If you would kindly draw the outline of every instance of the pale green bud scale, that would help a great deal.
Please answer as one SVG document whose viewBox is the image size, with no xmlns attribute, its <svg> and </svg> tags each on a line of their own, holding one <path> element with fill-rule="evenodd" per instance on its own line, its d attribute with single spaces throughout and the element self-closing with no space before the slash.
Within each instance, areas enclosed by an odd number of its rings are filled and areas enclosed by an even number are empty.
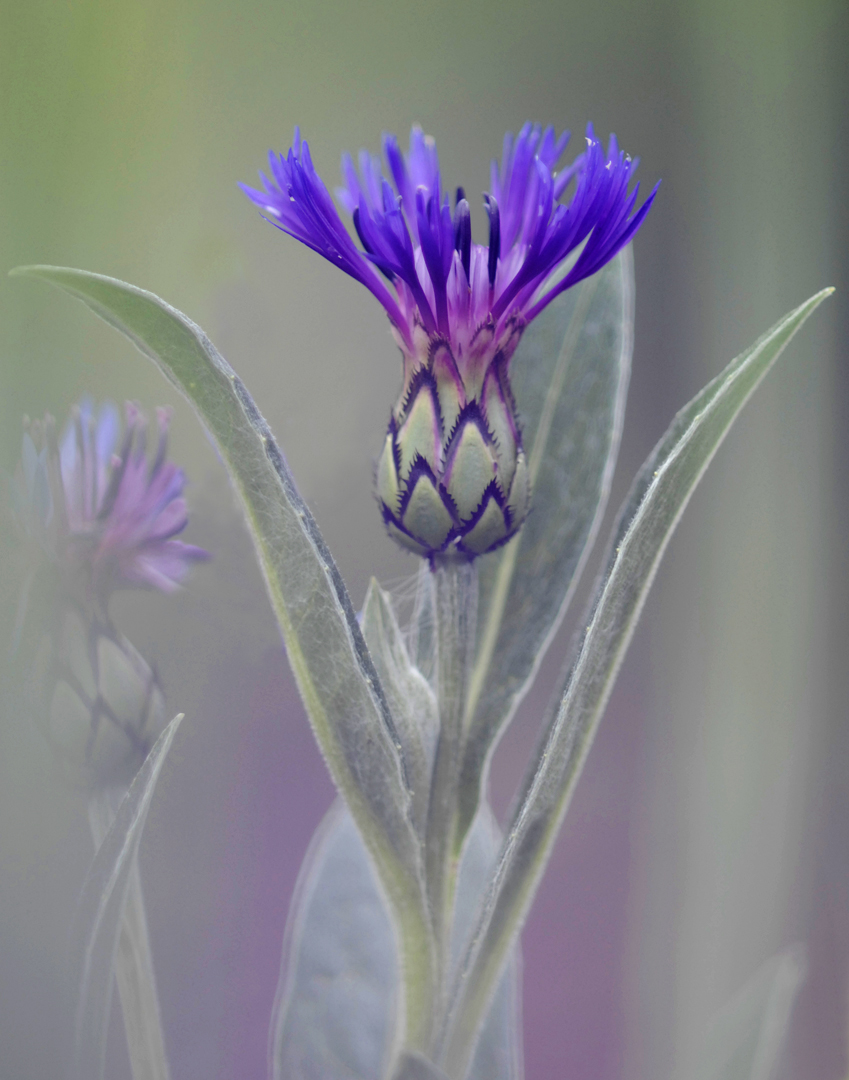
<svg viewBox="0 0 849 1080">
<path fill-rule="evenodd" d="M 442 499 L 430 478 L 421 472 L 416 481 L 402 519 L 403 526 L 410 535 L 419 539 L 428 549 L 437 550 L 445 543 L 454 523 Z"/>
<path fill-rule="evenodd" d="M 441 414 L 443 432 L 447 438 L 453 433 L 465 401 L 462 383 L 453 360 L 448 349 L 443 345 L 438 348 L 433 358 L 433 373 L 436 383 L 437 397 Z"/>
<path fill-rule="evenodd" d="M 408 476 L 417 457 L 421 456 L 429 464 L 437 463 L 441 457 L 441 427 L 436 403 L 433 395 L 428 388 L 422 387 L 415 396 L 404 421 L 398 433 L 397 442 L 400 452 L 400 470 L 402 476 Z"/>
<path fill-rule="evenodd" d="M 395 462 L 392 436 L 388 434 L 385 441 L 384 450 L 379 460 L 376 480 L 377 494 L 382 503 L 391 508 L 393 512 L 397 513 L 398 509 L 400 494 L 398 475 Z"/>
<path fill-rule="evenodd" d="M 455 443 L 445 471 L 448 492 L 453 500 L 461 521 L 469 521 L 480 506 L 483 494 L 496 475 L 497 467 L 493 452 L 494 448 L 488 445 L 476 424 L 471 422 L 464 425 Z"/>
<path fill-rule="evenodd" d="M 504 538 L 504 513 L 494 500 L 490 499 L 483 514 L 469 532 L 464 537 L 464 547 L 475 554 L 481 554 L 487 551 Z"/>
<path fill-rule="evenodd" d="M 405 532 L 392 521 L 387 519 L 386 525 L 389 535 L 402 546 L 418 555 L 424 556 L 428 556 L 429 552 L 427 547 L 423 543 L 419 543 L 407 532 Z"/>
<path fill-rule="evenodd" d="M 499 486 L 503 494 L 508 495 L 516 465 L 517 448 L 514 422 L 508 414 L 497 378 L 493 372 L 486 381 L 484 389 L 484 407 L 487 424 L 493 438 L 498 469 Z"/>
</svg>

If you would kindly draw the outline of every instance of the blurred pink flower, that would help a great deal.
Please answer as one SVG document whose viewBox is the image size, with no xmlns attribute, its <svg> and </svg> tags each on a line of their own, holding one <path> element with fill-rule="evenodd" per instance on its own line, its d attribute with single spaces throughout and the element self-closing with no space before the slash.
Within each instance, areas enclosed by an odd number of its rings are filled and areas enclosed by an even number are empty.
<svg viewBox="0 0 849 1080">
<path fill-rule="evenodd" d="M 209 557 L 205 550 L 176 539 L 189 522 L 183 491 L 186 481 L 184 471 L 166 459 L 170 410 L 157 408 L 158 442 L 152 462 L 147 454 L 147 418 L 132 402 L 125 405 L 126 429 L 118 450 L 121 426 L 117 408 L 110 403 L 102 405 L 96 418 L 90 401 L 83 401 L 67 426 L 59 446 L 59 466 L 70 557 L 84 561 L 94 590 L 101 598 L 119 586 L 153 587 L 167 593 L 177 589 L 192 563 Z"/>
</svg>

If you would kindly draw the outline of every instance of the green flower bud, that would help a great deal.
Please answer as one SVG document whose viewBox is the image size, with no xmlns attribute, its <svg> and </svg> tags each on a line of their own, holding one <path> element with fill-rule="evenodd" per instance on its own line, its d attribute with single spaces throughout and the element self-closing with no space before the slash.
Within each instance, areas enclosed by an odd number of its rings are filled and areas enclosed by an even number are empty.
<svg viewBox="0 0 849 1080">
<path fill-rule="evenodd" d="M 45 733 L 67 776 L 90 788 L 131 781 L 166 722 L 164 699 L 154 673 L 132 644 L 109 625 L 86 623 L 77 610 L 65 610 L 58 633 L 43 640 L 39 659 L 40 683 L 45 689 Z"/>
<path fill-rule="evenodd" d="M 520 335 L 522 327 L 516 324 L 496 347 L 490 329 L 483 326 L 477 348 L 461 369 L 444 339 L 427 339 L 424 363 L 405 355 L 409 378 L 394 410 L 376 472 L 376 488 L 384 520 L 391 535 L 406 548 L 431 559 L 453 550 L 472 558 L 497 548 L 515 534 L 527 516 L 530 500 L 530 482 L 514 401 L 507 374 L 508 363 Z"/>
</svg>

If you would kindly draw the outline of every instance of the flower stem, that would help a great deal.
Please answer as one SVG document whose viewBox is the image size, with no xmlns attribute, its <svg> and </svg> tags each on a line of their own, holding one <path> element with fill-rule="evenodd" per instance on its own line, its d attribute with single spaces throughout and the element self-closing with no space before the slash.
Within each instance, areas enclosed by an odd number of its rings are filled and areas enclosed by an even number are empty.
<svg viewBox="0 0 849 1080">
<path fill-rule="evenodd" d="M 474 651 L 477 601 L 477 567 L 464 560 L 444 560 L 435 567 L 436 685 L 440 727 L 431 786 L 426 845 L 426 870 L 429 901 L 437 951 L 437 999 L 435 1012 L 438 1018 L 445 1005 L 450 964 L 450 942 L 453 905 L 459 854 L 455 847 L 459 772 L 463 746 L 463 722 L 469 672 Z"/>
<path fill-rule="evenodd" d="M 137 860 L 130 871 L 127 897 L 115 961 L 115 975 L 121 1003 L 133 1080 L 170 1080 L 170 1072 L 166 1055 L 139 869 Z M 110 806 L 112 792 L 95 795 L 90 801 L 89 816 L 93 840 L 97 849 L 102 843 L 114 818 L 114 806 Z"/>
</svg>

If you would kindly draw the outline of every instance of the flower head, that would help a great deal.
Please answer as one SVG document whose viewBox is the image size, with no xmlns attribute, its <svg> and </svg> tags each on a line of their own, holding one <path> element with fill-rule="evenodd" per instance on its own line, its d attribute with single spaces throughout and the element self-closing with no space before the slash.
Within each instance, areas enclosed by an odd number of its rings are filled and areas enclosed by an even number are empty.
<svg viewBox="0 0 849 1080">
<path fill-rule="evenodd" d="M 636 163 L 621 152 L 613 135 L 606 152 L 588 125 L 586 149 L 569 167 L 557 170 L 570 136 L 527 123 L 516 138 L 506 134 L 500 167 L 493 161 L 490 189 L 483 197 L 489 224 L 489 245 L 472 243 L 469 203 L 462 188 L 457 188 L 453 212 L 448 195 L 443 193 L 435 142 L 414 126 L 406 156 L 393 135 L 384 136 L 384 154 L 392 183 L 384 176 L 380 160 L 361 151 L 358 171 L 347 154 L 341 163 L 345 186 L 336 193 L 351 217 L 361 248 L 351 237 L 313 165 L 308 146 L 296 128 L 294 143 L 286 156 L 269 154 L 271 177 L 261 176 L 265 190 L 242 187 L 275 225 L 319 253 L 366 286 L 385 308 L 404 359 L 404 388 L 392 416 L 376 483 L 387 528 L 402 544 L 430 557 L 454 548 L 471 557 L 493 549 L 514 534 L 526 516 L 530 495 L 518 421 L 509 383 L 509 364 L 524 329 L 559 293 L 596 272 L 630 241 L 648 212 L 657 189 L 635 210 L 638 188 L 628 189 Z"/>
<path fill-rule="evenodd" d="M 14 504 L 25 531 L 58 563 L 66 576 L 77 583 L 81 573 L 87 595 L 104 606 L 111 590 L 124 586 L 152 587 L 168 593 L 175 590 L 193 562 L 208 558 L 208 552 L 174 538 L 187 526 L 188 518 L 183 492 L 186 480 L 183 471 L 166 459 L 169 411 L 157 409 L 158 441 L 152 460 L 147 451 L 147 420 L 136 406 L 128 402 L 125 408 L 126 429 L 122 438 L 118 410 L 110 403 L 102 405 L 96 417 L 91 402 L 84 400 L 75 410 L 58 444 L 52 419 L 29 425 L 24 435 L 22 457 L 14 487 Z"/>
</svg>

